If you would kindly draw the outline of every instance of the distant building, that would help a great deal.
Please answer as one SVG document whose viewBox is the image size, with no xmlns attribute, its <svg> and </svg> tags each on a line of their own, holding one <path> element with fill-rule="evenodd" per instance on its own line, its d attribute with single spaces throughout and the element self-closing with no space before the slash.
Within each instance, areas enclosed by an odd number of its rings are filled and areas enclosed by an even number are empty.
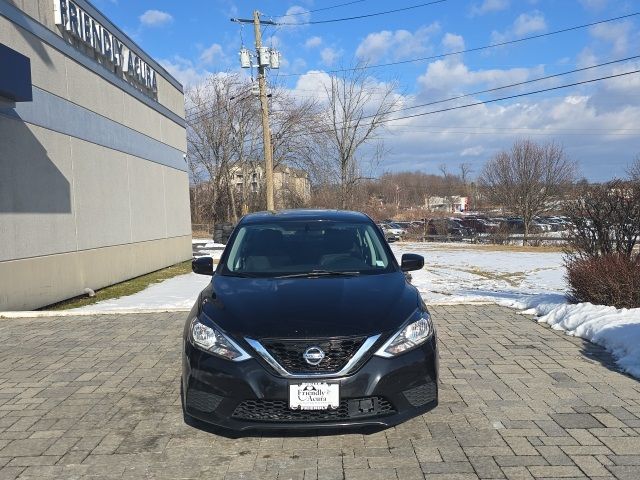
<svg viewBox="0 0 640 480">
<path fill-rule="evenodd" d="M 435 212 L 439 212 L 454 213 L 466 211 L 468 207 L 468 197 L 460 196 L 441 197 L 433 196 L 425 198 L 425 208 L 430 211 Z"/>
<path fill-rule="evenodd" d="M 274 194 L 275 205 L 277 209 L 293 208 L 303 206 L 309 202 L 311 195 L 311 185 L 308 173 L 303 170 L 284 165 L 280 165 L 274 168 Z M 249 165 L 237 166 L 232 169 L 231 174 L 236 192 L 242 195 L 253 196 L 259 195 L 264 187 L 264 167 L 259 164 Z"/>
</svg>

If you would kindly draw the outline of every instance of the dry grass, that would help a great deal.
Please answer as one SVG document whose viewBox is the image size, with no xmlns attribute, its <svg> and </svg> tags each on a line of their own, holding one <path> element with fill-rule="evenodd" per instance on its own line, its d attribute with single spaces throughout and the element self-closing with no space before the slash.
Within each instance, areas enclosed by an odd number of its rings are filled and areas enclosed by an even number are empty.
<svg viewBox="0 0 640 480">
<path fill-rule="evenodd" d="M 140 276 L 96 291 L 95 297 L 82 296 L 76 297 L 51 305 L 42 308 L 39 310 L 64 310 L 86 306 L 105 300 L 117 298 L 134 294 L 143 290 L 152 284 L 160 282 L 173 277 L 191 272 L 191 260 Z"/>
<path fill-rule="evenodd" d="M 212 235 L 211 233 L 205 230 L 192 230 L 192 238 L 195 239 L 211 239 Z"/>
<path fill-rule="evenodd" d="M 470 250 L 500 252 L 500 251 L 511 252 L 521 252 L 544 253 L 548 252 L 553 253 L 561 253 L 566 250 L 566 246 L 562 245 L 525 246 L 519 245 L 476 244 L 467 243 L 437 243 L 437 249 L 442 250 L 461 250 L 466 249 Z M 413 243 L 422 243 L 426 246 L 431 245 L 436 249 L 436 244 L 429 242 L 410 242 Z"/>
</svg>

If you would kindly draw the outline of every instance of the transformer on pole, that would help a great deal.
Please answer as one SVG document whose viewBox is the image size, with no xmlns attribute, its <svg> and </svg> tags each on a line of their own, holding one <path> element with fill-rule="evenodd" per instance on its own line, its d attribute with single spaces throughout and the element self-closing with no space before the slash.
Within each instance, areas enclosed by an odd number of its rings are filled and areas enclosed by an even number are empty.
<svg viewBox="0 0 640 480">
<path fill-rule="evenodd" d="M 260 13 L 256 10 L 253 15 L 253 20 L 246 19 L 232 18 L 231 21 L 242 24 L 249 23 L 253 23 L 255 36 L 255 53 L 253 54 L 247 49 L 242 47 L 239 53 L 241 68 L 250 68 L 254 66 L 258 67 L 258 90 L 262 113 L 263 139 L 264 152 L 266 195 L 266 204 L 267 210 L 275 210 L 274 197 L 273 164 L 271 138 L 268 113 L 268 104 L 266 88 L 266 68 L 278 69 L 280 65 L 280 52 L 272 48 L 262 46 Z M 261 23 L 272 25 L 277 25 L 272 21 L 265 21 Z M 252 64 L 252 57 L 256 59 L 256 66 Z"/>
</svg>

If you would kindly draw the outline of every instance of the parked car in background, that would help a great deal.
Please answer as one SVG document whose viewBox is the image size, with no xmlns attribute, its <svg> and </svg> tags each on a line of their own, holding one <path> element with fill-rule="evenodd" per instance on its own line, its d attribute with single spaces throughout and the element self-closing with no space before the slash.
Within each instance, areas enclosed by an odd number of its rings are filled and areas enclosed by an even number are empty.
<svg viewBox="0 0 640 480">
<path fill-rule="evenodd" d="M 400 240 L 407 232 L 407 231 L 398 225 L 394 223 L 386 223 L 382 222 L 384 223 L 378 224 L 383 231 L 387 240 L 396 241 Z"/>
<path fill-rule="evenodd" d="M 471 237 L 473 233 L 471 230 L 465 227 L 455 220 L 447 218 L 440 218 L 436 219 L 432 219 L 428 220 L 426 229 L 428 235 L 448 236 L 455 240 L 460 240 Z"/>
<path fill-rule="evenodd" d="M 466 217 L 459 220 L 465 227 L 473 229 L 477 233 L 491 233 L 495 231 L 499 228 L 500 224 L 497 222 L 493 222 L 488 219 L 484 218 L 474 217 Z"/>
</svg>

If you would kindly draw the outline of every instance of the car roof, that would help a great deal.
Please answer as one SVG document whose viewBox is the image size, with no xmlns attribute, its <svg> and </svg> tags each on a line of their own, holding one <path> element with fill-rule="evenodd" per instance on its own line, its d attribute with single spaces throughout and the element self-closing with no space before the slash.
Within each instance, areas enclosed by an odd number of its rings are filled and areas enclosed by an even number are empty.
<svg viewBox="0 0 640 480">
<path fill-rule="evenodd" d="M 373 222 L 368 216 L 360 212 L 353 211 L 339 210 L 309 209 L 290 209 L 292 210 L 265 211 L 248 214 L 241 219 L 240 224 L 256 224 L 267 223 L 275 221 L 320 221 L 357 222 Z"/>
</svg>

